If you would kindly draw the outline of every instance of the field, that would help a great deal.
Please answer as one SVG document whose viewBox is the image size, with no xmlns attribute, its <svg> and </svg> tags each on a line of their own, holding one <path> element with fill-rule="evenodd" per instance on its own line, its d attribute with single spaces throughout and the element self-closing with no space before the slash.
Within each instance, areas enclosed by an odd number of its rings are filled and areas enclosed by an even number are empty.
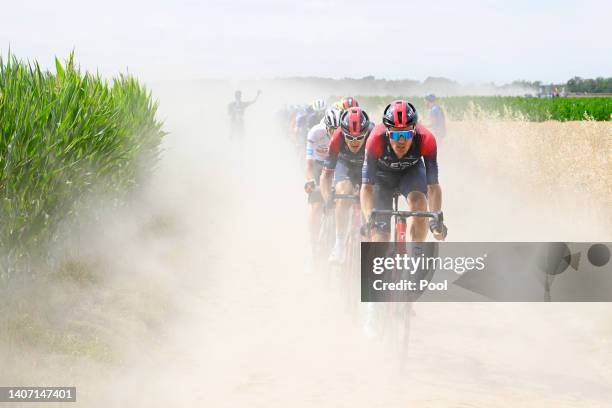
<svg viewBox="0 0 612 408">
<path fill-rule="evenodd" d="M 17 264 L 31 257 L 36 252 L 39 257 L 44 257 L 46 244 L 59 240 L 58 229 L 62 222 L 76 220 L 84 209 L 84 199 L 93 199 L 94 194 L 104 195 L 107 199 L 120 201 L 121 197 L 140 183 L 150 172 L 158 158 L 158 146 L 164 134 L 155 116 L 157 107 L 147 90 L 132 77 L 122 76 L 109 83 L 95 75 L 80 72 L 71 56 L 65 65 L 56 60 L 56 73 L 42 70 L 36 62 L 26 63 L 10 55 L 6 60 L 0 59 L 0 189 L 2 220 L 0 227 L 0 264 L 3 278 Z"/>
<path fill-rule="evenodd" d="M 466 117 L 472 118 L 496 116 L 502 118 L 512 118 L 538 122 L 553 120 L 558 121 L 579 121 L 584 120 L 607 121 L 612 120 L 612 98 L 608 97 L 541 98 L 519 97 L 482 96 L 474 97 L 463 96 L 455 97 L 438 98 L 438 102 L 444 109 L 449 119 L 454 120 L 462 120 Z M 378 110 L 383 109 L 390 100 L 405 98 L 415 104 L 418 111 L 425 111 L 425 103 L 424 98 L 414 97 L 377 97 L 361 96 L 357 98 L 367 109 Z"/>
</svg>

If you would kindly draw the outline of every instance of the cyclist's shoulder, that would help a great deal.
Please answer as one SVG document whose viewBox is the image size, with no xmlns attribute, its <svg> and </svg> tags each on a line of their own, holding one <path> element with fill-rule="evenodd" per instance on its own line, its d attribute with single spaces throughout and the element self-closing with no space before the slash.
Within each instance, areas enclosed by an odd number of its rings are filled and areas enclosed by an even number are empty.
<svg viewBox="0 0 612 408">
<path fill-rule="evenodd" d="M 382 124 L 375 125 L 372 127 L 369 133 L 368 140 L 368 144 L 372 144 L 379 143 L 384 140 L 384 138 L 386 135 L 387 129 L 385 125 L 381 123 Z"/>
<path fill-rule="evenodd" d="M 381 124 L 375 125 L 370 132 L 366 144 L 366 152 L 374 153 L 378 157 L 382 152 L 386 135 L 387 129 L 381 122 Z"/>
<path fill-rule="evenodd" d="M 325 126 L 319 123 L 313 126 L 312 126 L 308 132 L 308 137 L 311 139 L 316 139 L 321 137 L 325 135 L 326 134 L 326 130 Z"/>
<path fill-rule="evenodd" d="M 343 137 L 341 128 L 337 128 L 334 132 L 331 138 L 329 143 L 330 145 L 330 152 L 333 153 L 339 153 L 340 150 L 344 142 L 344 138 Z"/>
<path fill-rule="evenodd" d="M 424 156 L 435 154 L 437 149 L 437 144 L 436 139 L 433 133 L 426 127 L 419 122 L 416 126 L 417 133 L 421 143 L 421 154 Z"/>
</svg>

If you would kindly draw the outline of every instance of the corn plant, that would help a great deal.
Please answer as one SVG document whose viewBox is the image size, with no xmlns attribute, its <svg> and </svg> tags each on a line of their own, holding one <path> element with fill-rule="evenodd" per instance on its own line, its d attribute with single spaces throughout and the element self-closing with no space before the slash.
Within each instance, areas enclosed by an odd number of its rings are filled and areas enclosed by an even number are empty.
<svg viewBox="0 0 612 408">
<path fill-rule="evenodd" d="M 157 107 L 149 92 L 131 76 L 120 76 L 109 83 L 97 75 L 82 72 L 74 63 L 73 55 L 63 64 L 56 59 L 55 73 L 42 69 L 37 62 L 24 62 L 9 54 L 7 59 L 0 58 L 0 254 L 4 262 L 1 271 L 27 257 L 57 238 L 58 224 L 75 216 L 83 199 L 94 192 L 119 197 L 134 188 L 152 171 L 159 155 L 159 146 L 164 134 L 161 123 L 155 119 Z"/>
</svg>

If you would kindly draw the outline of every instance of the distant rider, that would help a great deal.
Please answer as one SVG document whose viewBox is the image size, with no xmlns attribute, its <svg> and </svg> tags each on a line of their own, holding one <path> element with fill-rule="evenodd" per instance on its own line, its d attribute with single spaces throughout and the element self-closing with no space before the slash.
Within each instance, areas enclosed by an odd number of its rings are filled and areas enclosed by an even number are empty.
<svg viewBox="0 0 612 408">
<path fill-rule="evenodd" d="M 320 191 L 318 187 L 322 169 L 327 158 L 330 140 L 332 135 L 340 125 L 340 111 L 334 108 L 330 108 L 325 111 L 325 116 L 321 122 L 310 129 L 307 136 L 305 171 L 305 180 L 304 189 L 308 196 L 308 202 L 310 207 L 308 216 L 311 236 L 311 243 L 314 247 L 319 230 L 323 207 L 323 202 Z"/>
<path fill-rule="evenodd" d="M 358 102 L 354 97 L 350 96 L 346 96 L 337 101 L 334 106 L 340 110 L 343 111 L 348 109 L 352 107 L 359 107 L 359 103 Z"/>
</svg>

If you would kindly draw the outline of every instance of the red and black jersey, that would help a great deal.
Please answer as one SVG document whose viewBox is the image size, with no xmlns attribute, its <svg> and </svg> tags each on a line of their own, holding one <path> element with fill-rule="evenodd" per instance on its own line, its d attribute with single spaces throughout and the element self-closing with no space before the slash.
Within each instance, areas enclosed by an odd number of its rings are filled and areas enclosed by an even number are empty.
<svg viewBox="0 0 612 408">
<path fill-rule="evenodd" d="M 332 172 L 336 167 L 337 162 L 340 161 L 350 167 L 362 169 L 365 158 L 365 151 L 369 135 L 374 127 L 372 124 L 365 141 L 359 150 L 355 154 L 350 150 L 345 141 L 341 128 L 337 128 L 333 134 L 329 145 L 328 156 L 325 162 L 324 169 Z"/>
<path fill-rule="evenodd" d="M 435 137 L 430 131 L 421 124 L 417 124 L 416 128 L 416 132 L 409 150 L 402 158 L 398 158 L 391 146 L 385 125 L 379 123 L 371 132 L 366 145 L 365 154 L 365 160 L 362 175 L 362 183 L 369 184 L 376 184 L 376 174 L 379 172 L 388 172 L 399 173 L 415 165 L 420 160 L 424 161 L 427 174 L 427 184 L 438 184 L 437 146 Z"/>
</svg>

